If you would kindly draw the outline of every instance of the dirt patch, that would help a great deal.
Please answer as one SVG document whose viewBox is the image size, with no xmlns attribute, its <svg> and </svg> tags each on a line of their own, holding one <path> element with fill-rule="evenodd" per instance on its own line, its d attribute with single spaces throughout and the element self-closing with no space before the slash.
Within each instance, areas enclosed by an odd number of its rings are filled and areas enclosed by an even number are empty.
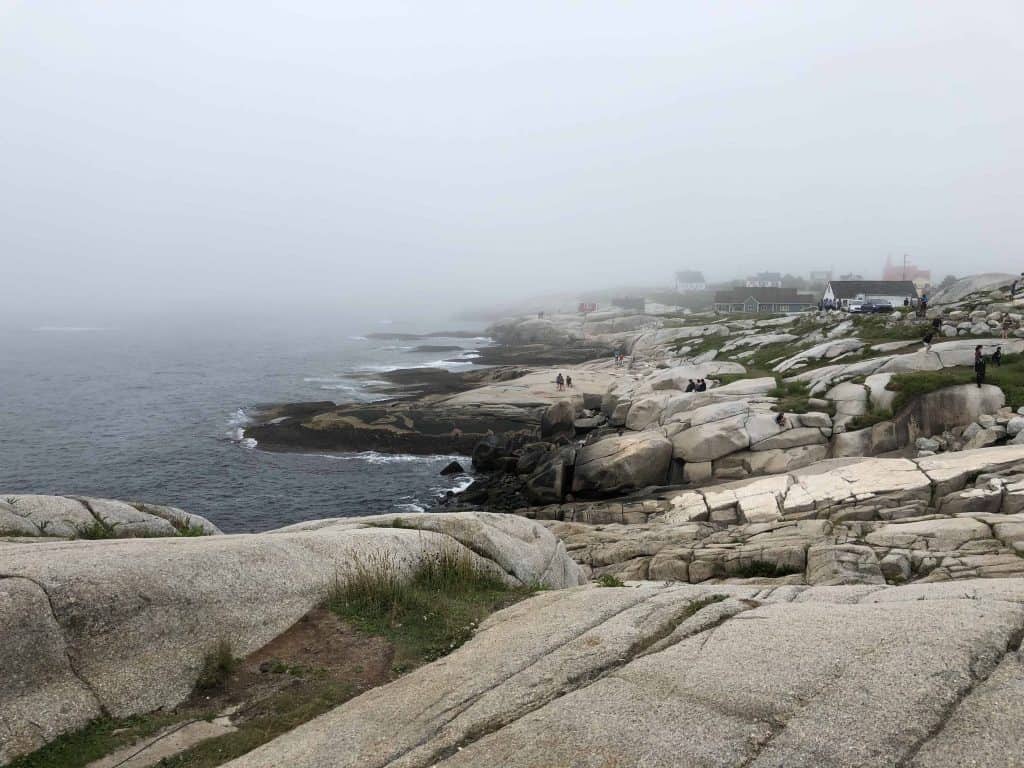
<svg viewBox="0 0 1024 768">
<path fill-rule="evenodd" d="M 270 701 L 273 695 L 286 689 L 293 695 L 300 695 L 304 689 L 321 688 L 326 683 L 336 683 L 350 688 L 353 695 L 388 682 L 398 676 L 392 669 L 395 648 L 386 639 L 357 632 L 328 609 L 316 608 L 276 639 L 240 662 L 221 689 L 195 694 L 185 707 L 222 710 L 236 707 L 233 720 L 236 724 L 271 714 L 274 702 Z"/>
</svg>

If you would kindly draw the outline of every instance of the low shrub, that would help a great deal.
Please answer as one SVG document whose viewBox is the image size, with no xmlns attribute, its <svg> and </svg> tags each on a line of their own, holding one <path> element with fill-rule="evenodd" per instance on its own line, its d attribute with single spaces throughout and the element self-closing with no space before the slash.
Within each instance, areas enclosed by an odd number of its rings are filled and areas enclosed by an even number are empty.
<svg viewBox="0 0 1024 768">
<path fill-rule="evenodd" d="M 758 560 L 755 560 L 748 563 L 744 563 L 738 570 L 730 575 L 742 578 L 778 578 L 790 575 L 803 573 L 802 569 L 785 566 Z"/>
<path fill-rule="evenodd" d="M 598 586 L 610 588 L 621 587 L 625 586 L 624 582 L 619 578 L 612 574 L 607 573 L 602 575 L 595 580 Z"/>
<path fill-rule="evenodd" d="M 196 682 L 196 689 L 201 690 L 209 690 L 222 687 L 227 680 L 237 667 L 238 661 L 234 656 L 230 642 L 225 639 L 221 639 L 214 650 L 205 656 L 202 668 Z"/>
</svg>

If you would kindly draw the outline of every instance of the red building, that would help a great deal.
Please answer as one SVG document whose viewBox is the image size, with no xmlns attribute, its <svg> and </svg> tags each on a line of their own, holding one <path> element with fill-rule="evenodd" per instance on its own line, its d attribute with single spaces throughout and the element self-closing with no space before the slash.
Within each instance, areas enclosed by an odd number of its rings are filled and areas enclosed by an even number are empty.
<svg viewBox="0 0 1024 768">
<path fill-rule="evenodd" d="M 906 256 L 894 264 L 890 255 L 886 260 L 882 280 L 889 281 L 912 280 L 919 291 L 931 285 L 931 271 L 916 266 Z"/>
</svg>

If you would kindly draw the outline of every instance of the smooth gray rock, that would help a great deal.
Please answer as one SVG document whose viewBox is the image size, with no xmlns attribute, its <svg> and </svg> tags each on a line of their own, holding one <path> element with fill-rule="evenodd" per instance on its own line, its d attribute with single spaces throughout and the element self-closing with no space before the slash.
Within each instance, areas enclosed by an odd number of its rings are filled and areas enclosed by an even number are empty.
<svg viewBox="0 0 1024 768">
<path fill-rule="evenodd" d="M 659 432 L 654 430 L 609 437 L 584 447 L 577 453 L 573 483 L 573 493 L 605 494 L 617 492 L 626 489 L 665 484 L 672 455 L 672 443 Z"/>
<path fill-rule="evenodd" d="M 245 655 L 263 646 L 324 600 L 332 585 L 375 563 L 397 574 L 408 573 L 417 562 L 443 551 L 458 552 L 510 584 L 546 584 L 556 588 L 578 584 L 583 577 L 578 566 L 566 555 L 564 545 L 541 525 L 517 516 L 481 513 L 399 515 L 316 521 L 265 534 L 5 544 L 0 558 L 0 659 L 7 674 L 0 676 L 0 721 L 8 758 L 79 726 L 102 710 L 118 718 L 175 706 L 189 696 L 206 654 L 226 639 L 236 655 Z"/>
</svg>

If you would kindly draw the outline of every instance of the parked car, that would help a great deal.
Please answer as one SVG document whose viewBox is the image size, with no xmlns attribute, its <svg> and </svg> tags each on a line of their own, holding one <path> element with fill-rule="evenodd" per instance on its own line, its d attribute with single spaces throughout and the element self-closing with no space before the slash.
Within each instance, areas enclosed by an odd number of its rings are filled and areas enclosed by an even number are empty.
<svg viewBox="0 0 1024 768">
<path fill-rule="evenodd" d="M 852 313 L 870 314 L 873 313 L 890 313 L 894 311 L 892 304 L 885 302 L 851 301 L 848 306 L 848 310 Z"/>
</svg>

